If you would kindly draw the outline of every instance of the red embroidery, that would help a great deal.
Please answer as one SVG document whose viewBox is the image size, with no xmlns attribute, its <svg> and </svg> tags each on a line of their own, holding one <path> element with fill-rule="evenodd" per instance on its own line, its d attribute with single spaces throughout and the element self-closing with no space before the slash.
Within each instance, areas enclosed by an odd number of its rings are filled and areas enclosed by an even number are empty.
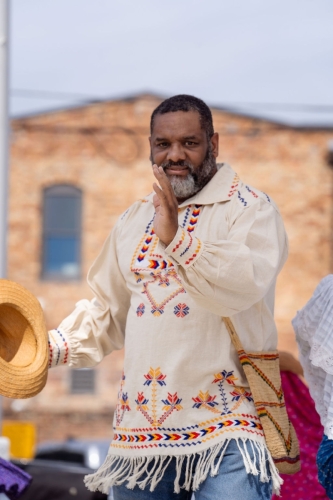
<svg viewBox="0 0 333 500">
<path fill-rule="evenodd" d="M 202 245 L 200 240 L 198 239 L 197 238 L 198 244 L 194 254 L 185 262 L 185 265 L 191 264 L 189 263 L 194 260 L 197 256 L 200 250 Z"/>
<path fill-rule="evenodd" d="M 228 196 L 228 197 L 232 197 L 237 190 L 239 183 L 240 178 L 239 177 L 236 173 L 235 176 L 232 182 L 232 184 L 229 191 Z"/>
<path fill-rule="evenodd" d="M 145 379 L 144 385 L 151 386 L 151 407 L 148 406 L 149 400 L 145 396 L 143 392 L 139 392 L 136 400 L 137 406 L 137 410 L 141 412 L 151 425 L 155 427 L 162 424 L 171 414 L 174 410 L 179 411 L 183 409 L 183 408 L 180 404 L 182 400 L 178 397 L 177 392 L 174 394 L 169 393 L 166 399 L 160 401 L 165 404 L 162 409 L 163 414 L 158 417 L 157 410 L 157 396 L 158 386 L 162 387 L 166 385 L 165 378 L 167 376 L 162 374 L 160 368 L 150 368 L 148 373 L 144 375 Z"/>
<path fill-rule="evenodd" d="M 142 302 L 137 308 L 137 309 L 136 313 L 138 317 L 140 317 L 144 314 L 145 310 L 145 306 Z"/>
<path fill-rule="evenodd" d="M 174 307 L 174 313 L 177 317 L 182 318 L 189 314 L 189 307 L 184 303 L 180 303 Z"/>
</svg>

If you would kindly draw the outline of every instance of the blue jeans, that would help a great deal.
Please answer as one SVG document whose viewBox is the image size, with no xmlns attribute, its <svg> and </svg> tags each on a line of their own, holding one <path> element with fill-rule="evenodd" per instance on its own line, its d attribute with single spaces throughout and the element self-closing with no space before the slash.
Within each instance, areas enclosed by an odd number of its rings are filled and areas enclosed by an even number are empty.
<svg viewBox="0 0 333 500">
<path fill-rule="evenodd" d="M 227 447 L 219 469 L 218 475 L 214 477 L 208 476 L 198 489 L 194 494 L 195 500 L 270 500 L 272 496 L 272 486 L 271 481 L 265 483 L 261 482 L 258 475 L 247 474 L 242 457 L 235 440 L 231 440 Z M 114 500 L 192 500 L 192 492 L 183 489 L 178 493 L 174 493 L 174 481 L 176 474 L 175 459 L 172 459 L 163 476 L 153 492 L 149 492 L 149 485 L 146 489 L 142 490 L 137 486 L 132 490 L 128 489 L 125 484 L 113 487 L 113 494 Z M 254 452 L 251 446 L 247 446 L 248 453 L 253 459 Z M 181 485 L 184 480 L 185 474 L 183 470 L 181 480 Z"/>
<path fill-rule="evenodd" d="M 322 441 L 319 448 L 317 456 L 318 478 L 320 483 L 325 489 L 327 496 L 331 500 L 333 499 L 333 440 L 328 439 L 328 438 L 324 433 Z"/>
</svg>

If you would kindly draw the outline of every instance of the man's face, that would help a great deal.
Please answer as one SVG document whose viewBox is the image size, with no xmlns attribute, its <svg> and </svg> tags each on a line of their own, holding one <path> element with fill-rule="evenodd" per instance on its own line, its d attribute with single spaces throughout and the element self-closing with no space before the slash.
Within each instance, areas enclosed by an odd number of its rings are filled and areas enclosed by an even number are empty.
<svg viewBox="0 0 333 500">
<path fill-rule="evenodd" d="M 152 164 L 162 166 L 170 181 L 176 197 L 180 201 L 187 199 L 203 188 L 216 172 L 216 158 L 218 154 L 218 134 L 214 134 L 212 138 L 208 138 L 205 130 L 201 126 L 199 113 L 195 111 L 184 112 L 178 111 L 157 115 L 155 118 L 153 130 L 150 139 Z"/>
</svg>

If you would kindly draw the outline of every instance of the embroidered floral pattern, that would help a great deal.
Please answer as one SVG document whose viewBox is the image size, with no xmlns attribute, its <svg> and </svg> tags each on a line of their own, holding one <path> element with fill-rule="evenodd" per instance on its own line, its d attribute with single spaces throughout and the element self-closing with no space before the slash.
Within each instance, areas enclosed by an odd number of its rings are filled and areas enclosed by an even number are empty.
<svg viewBox="0 0 333 500">
<path fill-rule="evenodd" d="M 215 401 L 216 395 L 212 396 L 209 394 L 209 390 L 205 392 L 199 391 L 199 395 L 194 398 L 192 398 L 194 402 L 193 408 L 197 408 L 198 409 L 203 408 L 207 409 L 212 412 L 220 414 L 220 410 L 215 408 L 218 404 L 219 403 Z"/>
<path fill-rule="evenodd" d="M 125 381 L 125 376 L 123 373 L 118 394 L 118 398 L 116 408 L 115 415 L 116 413 L 116 426 L 119 426 L 123 419 L 124 415 L 126 411 L 130 411 L 130 408 L 128 398 L 128 394 L 124 392 L 123 393 L 123 388 Z"/>
<path fill-rule="evenodd" d="M 151 368 L 150 367 L 150 371 L 145 375 L 144 376 L 146 380 L 144 383 L 144 385 L 150 386 L 150 384 L 156 381 L 160 386 L 166 385 L 167 384 L 163 381 L 166 377 L 166 375 L 164 375 L 160 372 L 160 368 L 155 369 Z"/>
<path fill-rule="evenodd" d="M 145 306 L 142 302 L 137 308 L 137 309 L 136 313 L 138 317 L 140 317 L 144 314 L 145 310 Z"/>
<path fill-rule="evenodd" d="M 242 387 L 236 387 L 230 394 L 232 397 L 232 401 L 234 401 L 237 403 L 230 410 L 235 411 L 240 405 L 243 401 L 248 400 L 249 402 L 253 402 L 253 398 L 251 393 L 244 388 Z"/>
<path fill-rule="evenodd" d="M 164 405 L 162 408 L 162 414 L 158 416 L 157 404 L 158 398 L 157 394 L 158 392 L 158 387 L 162 387 L 166 385 L 165 379 L 167 375 L 163 375 L 159 367 L 157 368 L 150 368 L 149 372 L 144 375 L 145 380 L 144 385 L 151 387 L 151 406 L 148 406 L 149 401 L 144 394 L 144 392 L 139 392 L 136 400 L 137 406 L 137 411 L 140 411 L 152 426 L 156 427 L 161 424 L 170 416 L 173 411 L 179 411 L 183 409 L 180 403 L 183 400 L 179 398 L 177 392 L 173 394 L 168 392 L 167 398 L 160 400 Z"/>
<path fill-rule="evenodd" d="M 167 399 L 161 401 L 164 403 L 164 407 L 162 409 L 165 413 L 161 417 L 159 420 L 159 423 L 162 424 L 174 410 L 178 411 L 183 409 L 183 408 L 180 404 L 182 400 L 178 397 L 177 393 L 173 394 L 168 393 Z"/>
<path fill-rule="evenodd" d="M 233 371 L 229 371 L 223 370 L 223 371 L 216 374 L 214 374 L 215 379 L 214 377 L 213 383 L 220 383 L 224 381 L 226 381 L 228 384 L 233 385 L 236 380 L 239 380 L 233 375 Z"/>
<path fill-rule="evenodd" d="M 170 279 L 168 275 L 169 274 L 161 274 L 160 273 L 159 278 L 158 286 L 165 288 L 169 286 L 170 286 Z"/>
<path fill-rule="evenodd" d="M 252 394 L 246 389 L 242 387 L 235 386 L 235 382 L 238 380 L 233 371 L 222 370 L 221 372 L 215 374 L 212 383 L 218 385 L 222 407 L 222 413 L 221 411 L 221 407 L 217 408 L 219 404 L 216 400 L 217 395 L 211 395 L 208 390 L 207 392 L 199 391 L 198 395 L 192 398 L 194 402 L 193 408 L 197 408 L 198 409 L 203 408 L 212 412 L 217 413 L 223 416 L 232 414 L 241 404 L 245 400 L 253 402 Z M 233 387 L 232 393 L 231 391 L 226 389 L 228 385 Z M 234 405 L 230 409 L 230 405 L 233 401 Z"/>
<path fill-rule="evenodd" d="M 174 270 L 170 270 L 165 273 L 151 273 L 151 277 L 152 279 L 143 283 L 143 291 L 142 293 L 146 295 L 151 305 L 151 313 L 157 317 L 163 314 L 165 306 L 174 298 L 181 293 L 186 293 L 186 292 L 178 275 Z M 178 286 L 174 287 L 173 291 L 160 302 L 158 302 L 153 294 L 153 288 L 154 284 L 164 287 L 169 286 L 171 281 Z"/>
<path fill-rule="evenodd" d="M 174 313 L 177 317 L 182 318 L 189 314 L 189 307 L 184 303 L 180 303 L 174 307 Z"/>
<path fill-rule="evenodd" d="M 238 379 L 233 375 L 233 371 L 229 371 L 223 370 L 224 371 L 218 373 L 214 375 L 215 379 L 214 377 L 213 383 L 217 384 L 219 388 L 223 409 L 222 415 L 231 413 L 231 411 L 228 406 L 227 397 L 224 387 L 224 383 L 226 382 L 230 385 L 234 385 L 234 382 Z"/>
</svg>

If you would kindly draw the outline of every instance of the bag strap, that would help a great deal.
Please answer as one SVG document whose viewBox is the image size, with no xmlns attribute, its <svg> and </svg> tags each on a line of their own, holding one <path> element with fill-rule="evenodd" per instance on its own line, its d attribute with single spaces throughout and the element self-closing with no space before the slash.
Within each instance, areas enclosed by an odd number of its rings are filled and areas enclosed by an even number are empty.
<svg viewBox="0 0 333 500">
<path fill-rule="evenodd" d="M 243 345 L 242 344 L 231 320 L 229 317 L 222 317 L 223 320 L 229 334 L 232 342 L 237 352 L 240 351 L 244 351 Z"/>
</svg>

